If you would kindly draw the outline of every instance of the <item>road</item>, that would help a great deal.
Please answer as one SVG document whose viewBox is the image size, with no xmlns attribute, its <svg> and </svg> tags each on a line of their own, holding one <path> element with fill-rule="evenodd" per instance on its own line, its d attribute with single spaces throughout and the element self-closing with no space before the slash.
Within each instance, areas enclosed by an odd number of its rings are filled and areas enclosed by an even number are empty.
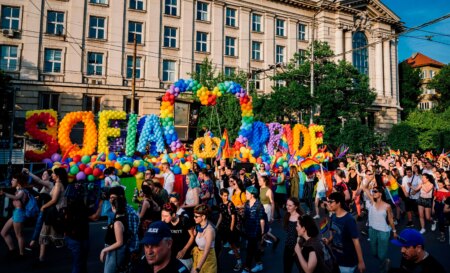
<svg viewBox="0 0 450 273">
<path fill-rule="evenodd" d="M 1 239 L 0 248 L 0 272 L 5 273 L 20 273 L 24 272 L 43 273 L 56 273 L 71 272 L 71 260 L 70 253 L 66 248 L 58 249 L 51 247 L 48 252 L 48 263 L 46 267 L 37 269 L 32 267 L 38 256 L 37 250 L 27 253 L 27 257 L 24 261 L 5 260 L 6 246 Z M 91 245 L 88 263 L 88 268 L 89 272 L 103 272 L 103 265 L 99 260 L 99 254 L 103 245 L 105 232 L 102 228 L 106 222 L 91 223 L 90 235 Z M 425 233 L 426 245 L 426 249 L 442 263 L 446 269 L 450 269 L 450 247 L 449 242 L 442 243 L 437 240 L 438 232 L 430 232 Z M 271 247 L 267 247 L 263 256 L 264 266 L 264 272 L 281 272 L 283 264 L 283 241 L 274 252 Z M 361 235 L 360 239 L 364 255 L 364 259 L 366 264 L 367 272 L 372 273 L 378 272 L 379 261 L 371 256 L 369 243 L 366 236 Z M 235 261 L 232 255 L 227 254 L 227 250 L 221 252 L 219 262 L 219 272 L 230 273 L 235 271 L 232 270 Z M 392 266 L 398 266 L 400 259 L 400 249 L 390 244 L 389 249 L 389 256 L 392 261 Z M 284 233 L 280 222 L 275 222 L 272 227 L 275 234 L 284 239 Z M 32 230 L 31 226 L 25 229 L 26 238 L 30 238 Z M 397 230 L 403 229 L 403 223 L 399 223 Z M 242 257 L 245 259 L 245 249 Z M 359 221 L 358 225 L 363 225 Z"/>
</svg>

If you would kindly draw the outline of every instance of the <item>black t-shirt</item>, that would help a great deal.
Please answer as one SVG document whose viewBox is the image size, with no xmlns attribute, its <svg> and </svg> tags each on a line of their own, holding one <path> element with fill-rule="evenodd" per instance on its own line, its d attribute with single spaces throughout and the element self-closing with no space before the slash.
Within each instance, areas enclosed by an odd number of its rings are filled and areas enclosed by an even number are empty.
<svg viewBox="0 0 450 273">
<path fill-rule="evenodd" d="M 168 265 L 164 268 L 156 272 L 159 273 L 189 273 L 189 271 L 179 260 L 175 258 L 171 258 L 171 259 Z M 141 261 L 137 266 L 133 268 L 132 272 L 135 273 L 155 273 L 153 265 L 149 265 L 144 257 Z"/>
<path fill-rule="evenodd" d="M 308 263 L 310 253 L 313 252 L 315 252 L 314 248 L 311 246 L 304 246 L 301 251 L 304 258 Z M 318 263 L 319 263 L 318 259 L 317 259 L 317 263 L 315 268 L 313 272 L 314 273 L 321 273 L 320 268 Z M 304 272 L 300 267 L 300 272 Z M 316 256 L 317 258 L 317 253 L 316 252 Z"/>
<path fill-rule="evenodd" d="M 444 273 L 446 272 L 444 268 L 433 256 L 429 255 L 426 258 L 421 261 L 417 263 L 411 262 L 403 258 L 402 257 L 401 264 L 401 268 L 403 272 L 420 273 Z"/>
<path fill-rule="evenodd" d="M 220 213 L 222 217 L 222 222 L 221 220 L 220 227 L 221 229 L 230 230 L 232 218 L 232 215 L 235 215 L 235 224 L 236 222 L 236 213 L 237 215 L 236 209 L 234 205 L 230 200 L 227 204 L 221 203 L 219 206 L 219 213 Z"/>
<path fill-rule="evenodd" d="M 169 225 L 172 235 L 173 242 L 172 247 L 172 258 L 176 258 L 177 255 L 179 251 L 183 249 L 186 245 L 190 238 L 190 236 L 188 230 L 193 227 L 192 226 L 189 220 L 183 216 L 179 216 L 179 220 L 177 224 L 176 225 L 170 224 Z M 188 259 L 192 257 L 190 248 L 188 249 L 182 259 Z"/>
</svg>

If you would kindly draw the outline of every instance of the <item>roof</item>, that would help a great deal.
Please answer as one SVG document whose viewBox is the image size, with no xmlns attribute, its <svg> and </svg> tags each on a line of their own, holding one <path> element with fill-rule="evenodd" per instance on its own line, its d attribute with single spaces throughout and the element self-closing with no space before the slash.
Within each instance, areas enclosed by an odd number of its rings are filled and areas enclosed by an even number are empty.
<svg viewBox="0 0 450 273">
<path fill-rule="evenodd" d="M 431 66 L 440 68 L 444 66 L 444 64 L 429 57 L 421 53 L 417 53 L 419 52 L 415 53 L 409 58 L 405 60 L 405 62 L 414 68 L 418 68 L 426 66 Z"/>
</svg>

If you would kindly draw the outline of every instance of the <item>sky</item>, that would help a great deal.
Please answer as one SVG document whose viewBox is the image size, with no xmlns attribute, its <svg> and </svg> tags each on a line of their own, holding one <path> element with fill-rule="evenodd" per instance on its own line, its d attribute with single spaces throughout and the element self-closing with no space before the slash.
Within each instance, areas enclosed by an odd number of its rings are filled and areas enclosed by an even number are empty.
<svg viewBox="0 0 450 273">
<path fill-rule="evenodd" d="M 415 31 L 405 34 L 408 37 L 400 36 L 399 51 L 399 60 L 400 62 L 408 58 L 415 52 L 420 52 L 425 55 L 445 64 L 450 64 L 450 18 L 421 29 L 425 31 Z M 386 6 L 399 16 L 404 25 L 408 27 L 415 27 L 450 13 L 450 0 L 381 0 Z"/>
</svg>

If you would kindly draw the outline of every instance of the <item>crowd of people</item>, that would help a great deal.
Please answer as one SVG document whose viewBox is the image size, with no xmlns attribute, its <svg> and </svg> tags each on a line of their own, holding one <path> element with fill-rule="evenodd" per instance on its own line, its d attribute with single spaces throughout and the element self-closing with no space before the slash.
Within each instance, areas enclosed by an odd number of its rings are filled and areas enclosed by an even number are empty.
<svg viewBox="0 0 450 273">
<path fill-rule="evenodd" d="M 366 270 L 360 240 L 360 233 L 367 235 L 370 243 L 371 254 L 379 260 L 377 272 L 446 272 L 441 264 L 426 251 L 423 233 L 436 231 L 440 242 L 445 243 L 450 211 L 450 162 L 445 155 L 433 160 L 418 153 L 400 155 L 355 155 L 336 160 L 310 172 L 293 165 L 288 168 L 260 163 L 249 169 L 223 159 L 201 169 L 195 163 L 191 172 L 185 176 L 186 191 L 174 192 L 175 177 L 168 163 L 162 163 L 162 174 L 156 175 L 153 169 L 147 169 L 139 192 L 130 201 L 125 198 L 125 190 L 113 168 L 107 168 L 100 200 L 89 203 L 83 181 L 69 183 L 66 169 L 45 170 L 40 178 L 26 169 L 12 177 L 13 193 L 0 192 L 12 201 L 12 216 L 2 228 L 1 234 L 9 250 L 8 257 L 16 255 L 23 259 L 25 249 L 39 247 L 39 256 L 35 266 L 45 266 L 46 248 L 51 243 L 58 247 L 67 246 L 73 257 L 72 272 L 87 272 L 87 261 L 89 250 L 89 223 L 106 216 L 105 246 L 98 255 L 106 273 L 121 272 L 168 272 L 215 273 L 221 270 L 220 252 L 227 250 L 234 259 L 233 270 L 245 273 L 264 271 L 264 252 L 267 247 L 276 249 L 283 240 L 283 272 L 291 272 L 294 267 L 300 272 L 362 272 Z M 27 243 L 23 235 L 23 224 L 26 218 L 26 205 L 30 198 L 38 199 L 40 210 L 31 240 Z M 391 243 L 401 248 L 402 258 L 400 265 L 392 265 L 387 249 Z M 26 191 L 27 176 L 31 176 L 38 194 L 35 198 Z M 280 221 L 285 232 L 283 236 L 270 229 L 275 221 Z M 406 227 L 400 232 L 396 229 L 406 216 Z M 18 252 L 11 235 L 12 230 L 17 238 Z M 130 202 L 140 205 L 136 211 Z"/>
</svg>

